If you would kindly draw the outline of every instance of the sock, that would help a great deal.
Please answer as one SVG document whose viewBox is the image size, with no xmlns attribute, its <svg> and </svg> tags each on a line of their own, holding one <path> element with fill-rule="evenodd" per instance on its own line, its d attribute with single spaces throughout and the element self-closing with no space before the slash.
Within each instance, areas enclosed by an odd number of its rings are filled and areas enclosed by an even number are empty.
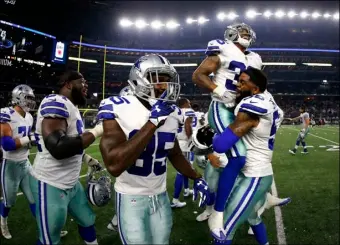
<svg viewBox="0 0 340 245">
<path fill-rule="evenodd" d="M 180 195 L 182 189 L 183 183 L 183 175 L 182 175 L 178 173 L 177 173 L 174 185 L 174 193 L 173 197 L 174 199 L 178 199 Z"/>
<path fill-rule="evenodd" d="M 208 201 L 207 204 L 209 206 L 213 206 L 214 205 L 216 196 L 214 192 L 211 192 L 210 195 L 209 203 Z"/>
<path fill-rule="evenodd" d="M 300 140 L 298 140 L 297 139 L 296 144 L 294 148 L 294 151 L 296 151 L 296 150 L 300 144 Z"/>
<path fill-rule="evenodd" d="M 5 206 L 3 202 L 1 202 L 0 211 L 1 215 L 3 218 L 7 218 L 9 214 L 10 210 L 10 207 L 5 207 Z"/>
<path fill-rule="evenodd" d="M 94 225 L 86 227 L 81 227 L 83 226 L 78 225 L 78 231 L 80 235 L 86 243 L 87 244 L 97 244 L 96 233 Z"/>
<path fill-rule="evenodd" d="M 207 205 L 206 208 L 207 211 L 211 213 L 213 210 L 213 205 Z"/>
<path fill-rule="evenodd" d="M 183 179 L 184 187 L 185 189 L 189 189 L 189 182 L 188 177 L 184 176 L 183 175 Z"/>
<path fill-rule="evenodd" d="M 232 240 L 228 240 L 222 241 L 215 239 L 214 240 L 214 245 L 222 245 L 220 244 L 226 245 L 230 245 L 232 242 Z"/>
<path fill-rule="evenodd" d="M 36 206 L 34 202 L 33 204 L 28 205 L 30 206 L 30 208 L 31 212 L 34 218 L 35 216 L 36 218 Z"/>
<path fill-rule="evenodd" d="M 307 152 L 307 149 L 306 144 L 303 140 L 301 143 L 304 149 L 304 152 Z"/>
<path fill-rule="evenodd" d="M 257 224 L 259 225 L 251 226 L 251 227 L 254 233 L 254 235 L 257 241 L 260 245 L 264 245 L 268 243 L 267 235 L 265 226 L 262 221 L 261 223 Z"/>
<path fill-rule="evenodd" d="M 222 172 L 219 179 L 218 187 L 216 195 L 215 210 L 219 212 L 223 212 L 224 211 L 226 202 L 230 194 L 236 179 L 240 171 L 243 167 L 245 163 L 245 157 L 237 157 L 235 158 L 231 158 L 230 157 L 229 162 Z"/>
</svg>

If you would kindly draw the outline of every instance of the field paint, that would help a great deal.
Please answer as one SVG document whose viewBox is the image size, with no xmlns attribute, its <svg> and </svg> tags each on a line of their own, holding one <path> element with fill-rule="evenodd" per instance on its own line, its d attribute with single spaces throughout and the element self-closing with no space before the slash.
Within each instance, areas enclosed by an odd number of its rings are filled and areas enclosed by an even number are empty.
<svg viewBox="0 0 340 245">
<path fill-rule="evenodd" d="M 308 133 L 308 135 L 315 136 L 313 137 L 319 138 L 326 141 L 339 145 L 339 143 L 325 138 L 315 135 L 311 133 Z M 300 132 L 300 130 L 292 128 L 287 127 L 285 128 Z"/>
</svg>

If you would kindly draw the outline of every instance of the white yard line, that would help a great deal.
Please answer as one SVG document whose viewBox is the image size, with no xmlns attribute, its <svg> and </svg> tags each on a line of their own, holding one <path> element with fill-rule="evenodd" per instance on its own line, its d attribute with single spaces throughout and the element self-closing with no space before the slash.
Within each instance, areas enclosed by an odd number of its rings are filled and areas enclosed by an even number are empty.
<svg viewBox="0 0 340 245">
<path fill-rule="evenodd" d="M 315 135 L 311 133 L 308 133 L 308 135 L 315 136 L 313 137 L 320 138 L 321 139 L 337 145 L 339 145 L 339 143 L 325 138 Z M 299 133 L 300 130 L 292 128 L 286 127 L 288 129 L 295 130 L 293 131 L 298 131 Z"/>
<path fill-rule="evenodd" d="M 284 229 L 283 219 L 282 215 L 281 208 L 280 206 L 275 206 L 274 209 L 276 225 L 277 235 L 278 244 L 281 245 L 285 245 L 287 244 L 286 239 L 286 235 Z M 272 195 L 274 196 L 278 196 L 278 194 L 274 178 L 273 177 L 273 182 L 271 187 Z"/>
</svg>

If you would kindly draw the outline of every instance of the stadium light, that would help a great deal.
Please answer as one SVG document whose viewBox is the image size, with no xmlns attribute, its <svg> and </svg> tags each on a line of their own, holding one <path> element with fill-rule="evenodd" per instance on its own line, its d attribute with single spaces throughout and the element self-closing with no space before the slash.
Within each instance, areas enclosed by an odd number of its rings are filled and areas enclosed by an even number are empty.
<svg viewBox="0 0 340 245">
<path fill-rule="evenodd" d="M 120 21 L 120 25 L 123 27 L 131 27 L 129 26 L 133 25 L 133 21 L 132 23 L 131 21 L 127 19 L 123 19 Z"/>
<path fill-rule="evenodd" d="M 217 14 L 217 19 L 221 21 L 223 21 L 226 17 L 225 13 L 221 12 Z"/>
<path fill-rule="evenodd" d="M 151 27 L 154 29 L 158 29 L 162 27 L 162 26 L 166 26 L 161 22 L 162 21 L 156 20 L 151 23 Z"/>
<path fill-rule="evenodd" d="M 323 80 L 323 83 L 327 83 L 327 80 Z"/>
<path fill-rule="evenodd" d="M 285 13 L 281 10 L 279 10 L 275 12 L 275 16 L 278 18 L 283 18 L 281 17 L 285 16 Z"/>
<path fill-rule="evenodd" d="M 327 19 L 332 16 L 328 13 L 326 13 L 322 16 Z"/>
<path fill-rule="evenodd" d="M 330 67 L 333 65 L 329 63 L 302 63 L 303 65 L 312 66 L 328 67 Z"/>
<path fill-rule="evenodd" d="M 335 20 L 339 20 L 339 11 L 337 14 L 336 12 L 333 16 L 333 17 Z"/>
<path fill-rule="evenodd" d="M 289 11 L 287 15 L 289 18 L 294 18 L 297 14 L 293 11 Z"/>
<path fill-rule="evenodd" d="M 254 18 L 258 15 L 260 15 L 260 13 L 258 13 L 254 10 L 248 10 L 246 13 L 246 17 L 250 19 L 253 19 Z"/>
<path fill-rule="evenodd" d="M 268 11 L 265 11 L 263 15 L 265 16 L 263 17 L 269 18 L 271 18 L 269 17 L 273 15 L 273 13 L 271 11 L 267 10 Z"/>
<path fill-rule="evenodd" d="M 316 19 L 320 17 L 321 15 L 317 12 L 313 12 L 312 14 L 312 18 Z"/>
<path fill-rule="evenodd" d="M 202 16 L 198 18 L 198 23 L 200 24 L 204 24 L 204 23 L 209 21 L 210 20 L 205 18 L 205 17 Z"/>
<path fill-rule="evenodd" d="M 304 11 L 300 13 L 300 17 L 304 19 L 310 15 L 305 11 Z"/>
<path fill-rule="evenodd" d="M 122 62 L 118 62 L 106 61 L 107 64 L 115 65 L 124 66 L 130 66 L 134 65 L 134 63 Z"/>
<path fill-rule="evenodd" d="M 186 22 L 189 24 L 191 24 L 197 20 L 195 20 L 193 19 L 189 17 L 190 18 L 187 18 Z"/>
<path fill-rule="evenodd" d="M 143 29 L 144 28 L 148 25 L 144 20 L 140 19 L 135 22 L 135 26 L 139 29 Z"/>
<path fill-rule="evenodd" d="M 166 27 L 170 29 L 173 29 L 181 25 L 176 22 L 172 20 L 171 20 L 166 23 Z"/>
<path fill-rule="evenodd" d="M 240 15 L 238 15 L 235 13 L 234 12 L 230 12 L 227 16 L 228 19 L 233 20 L 239 16 Z"/>
<path fill-rule="evenodd" d="M 280 62 L 264 62 L 261 64 L 269 66 L 295 66 L 296 64 L 296 63 Z"/>
<path fill-rule="evenodd" d="M 96 60 L 81 58 L 73 57 L 69 57 L 69 60 L 78 61 L 88 63 L 98 63 L 98 61 Z"/>
<path fill-rule="evenodd" d="M 195 67 L 198 65 L 195 63 L 184 63 L 182 64 L 172 64 L 172 66 L 177 67 Z"/>
</svg>

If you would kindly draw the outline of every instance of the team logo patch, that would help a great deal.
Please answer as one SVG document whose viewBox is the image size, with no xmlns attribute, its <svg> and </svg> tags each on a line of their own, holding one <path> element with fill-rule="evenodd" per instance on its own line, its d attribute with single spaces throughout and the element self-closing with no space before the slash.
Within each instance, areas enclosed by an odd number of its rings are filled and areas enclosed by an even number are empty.
<svg viewBox="0 0 340 245">
<path fill-rule="evenodd" d="M 137 202 L 136 199 L 133 199 L 130 201 L 132 206 L 135 206 Z"/>
</svg>

